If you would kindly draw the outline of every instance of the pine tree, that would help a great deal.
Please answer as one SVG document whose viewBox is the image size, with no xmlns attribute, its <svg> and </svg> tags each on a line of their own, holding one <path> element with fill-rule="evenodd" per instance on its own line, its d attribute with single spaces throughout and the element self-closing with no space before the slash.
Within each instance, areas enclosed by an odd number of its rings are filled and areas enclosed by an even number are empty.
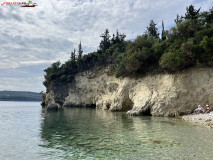
<svg viewBox="0 0 213 160">
<path fill-rule="evenodd" d="M 159 33 L 157 27 L 156 29 L 156 25 L 153 20 L 151 20 L 149 26 L 147 28 L 147 32 L 148 36 L 152 36 L 158 38 L 159 38 Z"/>
<path fill-rule="evenodd" d="M 102 36 L 99 36 L 103 38 L 100 43 L 99 47 L 101 51 L 105 52 L 110 46 L 111 45 L 110 40 L 109 30 L 107 28 L 104 33 L 100 35 Z"/>
<path fill-rule="evenodd" d="M 120 35 L 118 31 L 118 29 L 116 33 L 116 38 L 115 39 L 116 43 L 119 43 L 120 41 Z"/>
<path fill-rule="evenodd" d="M 201 8 L 200 7 L 197 11 L 192 4 L 191 6 L 190 4 L 190 6 L 186 8 L 187 13 L 186 11 L 185 15 L 185 19 L 198 19 L 199 12 Z"/>
<path fill-rule="evenodd" d="M 123 42 L 126 36 L 125 34 L 120 34 L 118 31 L 117 29 L 116 35 L 116 37 L 114 33 L 113 36 L 111 40 L 111 43 L 114 44 Z"/>
<path fill-rule="evenodd" d="M 116 38 L 116 42 L 118 43 L 123 42 L 126 36 L 125 34 L 120 34 L 117 29 Z"/>
<path fill-rule="evenodd" d="M 80 44 L 78 46 L 78 59 L 81 59 L 82 57 L 83 52 L 81 42 L 80 40 Z"/>
<path fill-rule="evenodd" d="M 182 22 L 183 21 L 183 17 L 178 15 L 178 13 L 175 20 L 174 20 L 176 24 L 178 24 Z"/>
<path fill-rule="evenodd" d="M 71 61 L 75 61 L 76 59 L 75 48 L 73 52 L 71 52 Z"/>
<path fill-rule="evenodd" d="M 116 40 L 115 35 L 114 33 L 113 36 L 111 40 L 112 45 L 113 44 L 116 44 Z"/>
</svg>

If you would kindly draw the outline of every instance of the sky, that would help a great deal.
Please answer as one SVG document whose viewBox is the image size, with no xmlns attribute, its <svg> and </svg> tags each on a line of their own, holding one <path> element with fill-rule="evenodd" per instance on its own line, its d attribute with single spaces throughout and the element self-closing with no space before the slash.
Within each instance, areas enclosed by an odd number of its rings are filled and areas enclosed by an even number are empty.
<svg viewBox="0 0 213 160">
<path fill-rule="evenodd" d="M 32 0 L 39 6 L 26 8 L 17 6 L 7 5 L 0 6 L 0 90 L 32 91 L 37 92 L 46 91 L 42 83 L 44 80 L 44 69 L 59 60 L 63 63 L 69 59 L 71 51 L 76 48 L 81 40 L 84 54 L 97 50 L 100 40 L 100 35 L 108 28 L 111 34 L 116 32 L 117 28 L 122 33 L 126 33 L 126 40 L 131 40 L 144 33 L 152 18 L 157 25 L 160 32 L 163 19 L 166 30 L 175 25 L 174 20 L 177 14 L 184 15 L 186 11 L 186 7 L 193 4 L 197 10 L 200 6 L 202 11 L 206 11 L 213 7 L 213 0 L 44 0 Z M 28 2 L 25 0 L 21 1 L 9 0 L 0 0 L 1 4 L 4 2 Z"/>
</svg>

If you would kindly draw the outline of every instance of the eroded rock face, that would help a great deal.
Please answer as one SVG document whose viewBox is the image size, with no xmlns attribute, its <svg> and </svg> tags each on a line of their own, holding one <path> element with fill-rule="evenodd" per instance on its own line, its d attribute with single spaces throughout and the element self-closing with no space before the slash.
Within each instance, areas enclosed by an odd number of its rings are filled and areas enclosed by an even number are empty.
<svg viewBox="0 0 213 160">
<path fill-rule="evenodd" d="M 48 111 L 56 111 L 60 109 L 61 108 L 59 104 L 55 103 L 52 103 L 48 105 L 47 108 Z"/>
<path fill-rule="evenodd" d="M 43 94 L 43 100 L 42 105 L 47 107 L 51 104 L 56 104 L 61 108 L 64 104 L 65 97 L 69 96 L 68 95 L 68 89 L 69 89 L 67 84 L 59 83 L 57 84 L 49 84 L 49 86 L 47 88 L 47 92 Z"/>
<path fill-rule="evenodd" d="M 213 69 L 209 68 L 203 69 L 193 69 L 176 74 L 161 74 L 152 76 L 148 76 L 135 79 L 126 77 L 124 78 L 115 78 L 115 76 L 110 74 L 109 68 L 105 68 L 103 69 L 98 69 L 79 73 L 75 76 L 75 80 L 67 86 L 60 84 L 53 86 L 47 91 L 45 98 L 45 105 L 52 103 L 57 103 L 64 107 L 69 106 L 85 106 L 92 105 L 98 107 L 96 108 L 108 109 L 112 111 L 127 111 L 127 115 L 143 115 L 166 116 L 177 116 L 191 113 L 196 108 L 198 104 L 213 104 Z"/>
</svg>

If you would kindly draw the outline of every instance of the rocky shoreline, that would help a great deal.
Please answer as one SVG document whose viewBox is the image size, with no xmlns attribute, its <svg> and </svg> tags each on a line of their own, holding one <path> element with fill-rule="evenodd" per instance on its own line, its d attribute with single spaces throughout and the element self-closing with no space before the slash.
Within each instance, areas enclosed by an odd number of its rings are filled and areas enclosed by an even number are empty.
<svg viewBox="0 0 213 160">
<path fill-rule="evenodd" d="M 65 107 L 90 107 L 104 109 L 112 111 L 124 111 L 129 115 L 134 116 L 147 115 L 173 117 L 178 117 L 192 113 L 195 109 L 194 106 L 198 104 L 213 104 L 213 68 L 195 68 L 172 74 L 166 73 L 149 75 L 138 77 L 124 77 L 116 78 L 111 70 L 110 66 L 100 68 L 95 68 L 76 74 L 72 82 L 67 84 L 62 82 L 50 83 L 46 86 L 47 88 L 46 92 L 43 96 L 43 100 L 42 104 L 44 108 L 56 110 Z"/>
<path fill-rule="evenodd" d="M 208 114 L 198 114 L 186 115 L 182 117 L 183 120 L 192 122 L 193 123 L 206 126 L 212 128 L 213 128 L 213 112 L 212 112 Z"/>
</svg>

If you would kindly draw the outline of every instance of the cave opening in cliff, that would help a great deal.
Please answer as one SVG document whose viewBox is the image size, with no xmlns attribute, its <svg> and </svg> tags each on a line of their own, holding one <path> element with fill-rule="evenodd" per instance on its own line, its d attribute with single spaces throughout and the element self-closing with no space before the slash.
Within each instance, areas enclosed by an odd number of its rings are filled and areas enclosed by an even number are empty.
<svg viewBox="0 0 213 160">
<path fill-rule="evenodd" d="M 61 101 L 55 101 L 61 106 L 63 106 L 63 103 L 65 102 Z"/>
<path fill-rule="evenodd" d="M 146 116 L 152 116 L 151 112 L 151 108 L 149 107 L 141 113 L 143 114 L 141 115 Z"/>
<path fill-rule="evenodd" d="M 126 97 L 122 103 L 122 107 L 121 111 L 127 111 L 132 109 L 134 104 L 132 100 L 128 97 Z"/>
<path fill-rule="evenodd" d="M 88 104 L 87 103 L 86 108 L 96 108 L 96 104 Z"/>
<path fill-rule="evenodd" d="M 111 105 L 108 103 L 105 105 L 107 106 L 105 107 L 109 110 Z"/>
</svg>

